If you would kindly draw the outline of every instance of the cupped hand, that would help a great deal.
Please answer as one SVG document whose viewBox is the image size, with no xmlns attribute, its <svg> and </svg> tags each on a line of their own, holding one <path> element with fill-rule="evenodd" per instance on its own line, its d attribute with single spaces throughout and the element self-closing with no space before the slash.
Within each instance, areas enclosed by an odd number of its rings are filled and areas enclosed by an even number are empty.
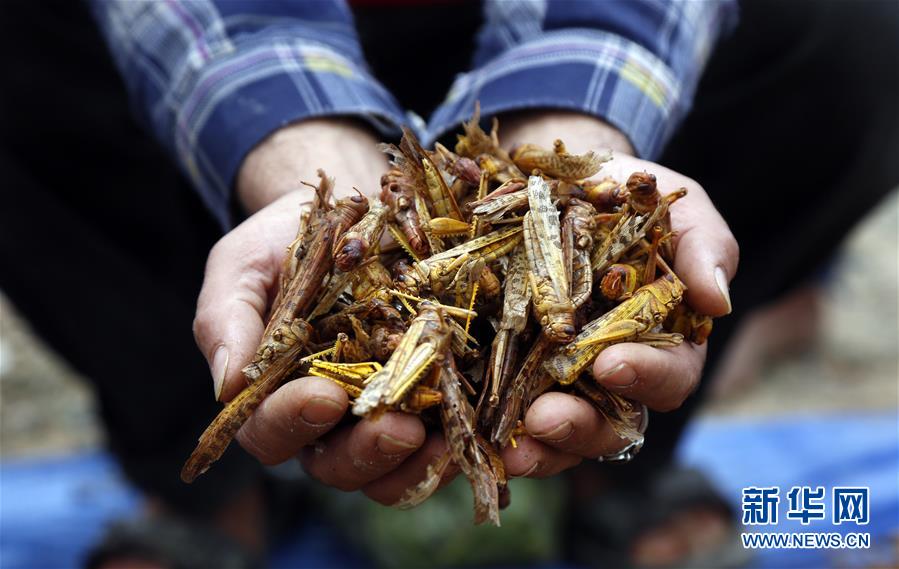
<svg viewBox="0 0 899 569">
<path fill-rule="evenodd" d="M 264 320 L 272 298 L 286 248 L 295 236 L 301 203 L 312 200 L 311 190 L 302 187 L 299 181 L 315 181 L 318 167 L 336 179 L 336 197 L 353 194 L 352 185 L 372 195 L 386 166 L 385 157 L 376 149 L 377 139 L 361 125 L 337 118 L 303 121 L 276 131 L 256 147 L 246 158 L 237 177 L 237 196 L 245 210 L 252 215 L 226 235 L 210 251 L 194 324 L 195 340 L 210 365 L 216 399 L 228 402 L 247 385 L 241 369 L 252 359 L 264 330 Z M 415 416 L 391 412 L 376 420 L 363 420 L 349 425 L 339 424 L 349 405 L 346 393 L 330 380 L 308 377 L 288 381 L 267 398 L 236 435 L 240 444 L 263 464 L 274 465 L 298 456 L 308 473 L 324 483 L 345 490 L 361 489 L 372 498 L 388 504 L 397 501 L 406 489 L 424 478 L 427 466 L 445 448 L 439 436 L 427 437 L 422 422 Z"/>
<path fill-rule="evenodd" d="M 737 244 L 728 226 L 697 181 L 652 162 L 635 158 L 629 142 L 618 130 L 595 118 L 574 113 L 553 111 L 509 117 L 499 137 L 505 145 L 530 142 L 551 148 L 554 139 L 562 137 L 570 153 L 613 149 L 613 160 L 604 164 L 599 176 L 611 176 L 623 183 L 634 171 L 645 171 L 656 175 L 660 192 L 667 194 L 683 186 L 689 193 L 670 210 L 677 254 L 674 269 L 687 286 L 686 300 L 696 312 L 712 316 L 723 316 L 731 312 L 728 286 L 736 272 L 739 254 Z M 619 452 L 629 442 L 618 437 L 598 411 L 585 400 L 573 395 L 551 391 L 537 398 L 526 414 L 525 426 L 529 436 L 524 436 L 516 448 L 508 447 L 502 452 L 507 471 L 512 476 L 544 477 L 553 475 L 577 464 L 584 458 L 593 459 Z M 698 385 L 706 356 L 706 347 L 686 342 L 674 348 L 657 349 L 643 344 L 623 343 L 606 348 L 595 360 L 592 372 L 596 381 L 613 392 L 642 403 L 655 411 L 670 411 L 679 407 Z"/>
</svg>

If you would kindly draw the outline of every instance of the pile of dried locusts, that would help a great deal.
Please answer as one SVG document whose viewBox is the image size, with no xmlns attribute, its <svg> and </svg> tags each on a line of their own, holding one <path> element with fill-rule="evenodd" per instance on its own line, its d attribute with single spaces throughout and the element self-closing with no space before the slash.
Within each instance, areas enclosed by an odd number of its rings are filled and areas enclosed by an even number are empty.
<svg viewBox="0 0 899 569">
<path fill-rule="evenodd" d="M 267 395 L 287 379 L 311 374 L 331 379 L 350 394 L 353 415 L 371 418 L 391 409 L 419 414 L 429 424 L 442 426 L 449 452 L 429 467 L 425 480 L 409 490 L 399 506 L 417 505 L 434 492 L 445 468 L 453 460 L 467 477 L 474 492 L 475 521 L 499 523 L 499 504 L 507 482 L 497 450 L 513 441 L 531 401 L 548 389 L 573 390 L 593 403 L 622 437 L 640 441 L 638 406 L 603 389 L 585 372 L 602 349 L 618 342 L 641 342 L 656 346 L 675 346 L 686 338 L 699 344 L 710 333 L 711 321 L 690 311 L 681 301 L 685 287 L 670 268 L 674 257 L 668 208 L 685 190 L 661 197 L 652 174 L 636 172 L 623 184 L 610 178 L 588 182 L 611 156 L 569 154 L 560 140 L 552 151 L 525 144 L 510 154 L 501 148 L 495 132 L 482 131 L 476 118 L 465 125 L 454 152 L 438 144 L 434 152 L 425 151 L 408 131 L 398 146 L 381 146 L 392 159 L 392 169 L 382 177 L 380 201 L 359 195 L 331 202 L 333 183 L 322 171 L 313 203 L 303 208 L 296 240 L 290 245 L 269 322 L 254 360 L 243 371 L 250 385 L 227 405 L 202 436 L 181 477 L 190 482 L 220 456 L 242 424 Z M 397 243 L 381 246 L 385 228 Z"/>
</svg>

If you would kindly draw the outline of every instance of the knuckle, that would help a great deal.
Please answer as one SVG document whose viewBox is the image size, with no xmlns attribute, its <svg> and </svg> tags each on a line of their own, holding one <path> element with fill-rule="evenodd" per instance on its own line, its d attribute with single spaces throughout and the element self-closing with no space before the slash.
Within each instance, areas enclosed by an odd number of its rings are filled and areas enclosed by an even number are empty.
<svg viewBox="0 0 899 569">
<path fill-rule="evenodd" d="M 671 397 L 658 400 L 655 403 L 652 407 L 656 411 L 665 413 L 673 411 L 679 408 L 682 402 L 682 399 L 677 401 L 676 397 Z"/>
<path fill-rule="evenodd" d="M 200 348 L 203 348 L 209 335 L 211 323 L 204 310 L 199 308 L 192 322 L 192 330 L 195 341 Z"/>
<path fill-rule="evenodd" d="M 378 460 L 367 459 L 362 457 L 354 457 L 352 460 L 354 471 L 364 478 L 374 478 L 380 476 L 385 468 L 385 463 L 397 463 L 402 460 L 394 460 L 393 457 L 383 457 Z"/>
<path fill-rule="evenodd" d="M 546 477 L 554 471 L 553 465 L 541 463 L 537 463 L 535 467 L 533 466 L 524 472 L 522 476 L 526 478 L 539 479 Z"/>
<path fill-rule="evenodd" d="M 400 499 L 400 497 L 395 495 L 387 495 L 380 491 L 380 487 L 373 488 L 365 487 L 362 490 L 363 494 L 370 499 L 381 505 L 389 507 L 397 503 Z"/>
<path fill-rule="evenodd" d="M 730 277 L 733 278 L 739 263 L 740 253 L 740 246 L 736 239 L 730 230 L 728 228 L 726 236 L 723 242 L 723 252 L 729 264 L 731 271 Z"/>
<path fill-rule="evenodd" d="M 321 483 L 341 491 L 350 492 L 359 489 L 360 485 L 345 475 L 340 467 L 324 457 L 314 456 L 304 462 L 304 467 L 308 475 L 317 481 Z"/>
<path fill-rule="evenodd" d="M 660 371 L 661 386 L 667 385 L 669 389 L 661 390 L 666 396 L 660 398 L 653 407 L 656 411 L 670 412 L 679 408 L 690 394 L 695 390 L 701 370 L 701 362 L 696 362 L 687 355 L 680 352 L 676 354 L 664 354 L 663 359 L 664 363 Z"/>
<path fill-rule="evenodd" d="M 583 439 L 574 444 L 570 445 L 567 447 L 559 447 L 558 450 L 578 456 L 588 456 L 596 454 L 598 443 L 598 437 L 591 436 L 588 438 Z M 601 429 L 596 429 L 595 433 L 598 433 Z"/>
<path fill-rule="evenodd" d="M 583 456 L 575 455 L 571 455 L 565 462 L 563 470 L 567 470 L 574 467 L 580 465 L 583 460 Z"/>
<path fill-rule="evenodd" d="M 686 389 L 681 381 L 677 384 L 662 392 L 651 403 L 647 402 L 647 405 L 656 411 L 665 413 L 677 410 L 681 405 L 686 396 Z"/>
<path fill-rule="evenodd" d="M 685 387 L 685 392 L 681 402 L 685 401 L 688 398 L 694 394 L 698 390 L 701 379 L 697 374 L 696 376 L 692 377 Z"/>
<path fill-rule="evenodd" d="M 347 479 L 339 477 L 330 483 L 324 482 L 329 485 L 338 490 L 345 492 L 352 492 L 356 491 L 360 489 L 362 485 L 357 481 Z"/>
<path fill-rule="evenodd" d="M 233 231 L 220 238 L 212 247 L 207 258 L 207 268 L 212 265 L 224 254 L 226 254 Z"/>
<path fill-rule="evenodd" d="M 654 407 L 656 411 L 665 412 L 671 412 L 677 410 L 695 389 L 696 382 L 692 381 L 680 381 L 673 389 L 669 396 L 658 401 Z"/>
<path fill-rule="evenodd" d="M 682 180 L 679 180 L 680 184 L 679 185 L 687 187 L 690 191 L 695 192 L 700 192 L 704 194 L 707 194 L 703 186 L 697 181 L 691 177 L 687 176 L 682 173 L 678 173 Z"/>
<path fill-rule="evenodd" d="M 279 464 L 287 460 L 288 456 L 282 457 L 271 448 L 269 443 L 264 438 L 260 437 L 256 429 L 250 428 L 243 428 L 238 433 L 236 437 L 241 447 L 263 464 L 268 466 Z"/>
</svg>

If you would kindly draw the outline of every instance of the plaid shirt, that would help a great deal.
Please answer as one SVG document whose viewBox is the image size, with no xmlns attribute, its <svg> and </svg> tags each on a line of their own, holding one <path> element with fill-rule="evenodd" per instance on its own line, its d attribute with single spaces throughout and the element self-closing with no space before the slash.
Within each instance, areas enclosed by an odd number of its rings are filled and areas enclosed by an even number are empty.
<svg viewBox="0 0 899 569">
<path fill-rule="evenodd" d="M 93 11 L 126 83 L 138 116 L 177 160 L 223 225 L 229 225 L 229 194 L 242 159 L 267 134 L 288 123 L 310 116 L 355 115 L 366 119 L 385 136 L 396 136 L 400 124 L 409 124 L 427 145 L 471 116 L 476 100 L 485 116 L 504 111 L 545 107 L 575 110 L 603 118 L 626 134 L 640 157 L 656 158 L 688 109 L 701 72 L 719 34 L 736 22 L 736 0 L 485 0 L 485 24 L 480 34 L 472 71 L 457 76 L 445 100 L 427 123 L 406 113 L 366 67 L 349 8 L 341 0 L 91 0 Z"/>
</svg>

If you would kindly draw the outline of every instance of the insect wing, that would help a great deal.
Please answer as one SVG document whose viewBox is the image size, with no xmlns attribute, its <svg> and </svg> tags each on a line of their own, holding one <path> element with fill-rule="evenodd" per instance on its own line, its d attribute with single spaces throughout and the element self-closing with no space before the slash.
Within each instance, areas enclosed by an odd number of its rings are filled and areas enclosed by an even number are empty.
<svg viewBox="0 0 899 569">
<path fill-rule="evenodd" d="M 522 231 L 522 228 L 518 226 L 504 228 L 474 239 L 446 251 L 433 255 L 425 260 L 426 263 L 457 258 L 466 253 L 471 253 L 484 248 L 490 245 L 513 237 Z"/>
<path fill-rule="evenodd" d="M 549 185 L 540 176 L 531 176 L 528 180 L 528 196 L 531 219 L 542 258 L 559 298 L 567 298 L 569 287 L 565 266 L 561 237 L 561 231 L 559 219 L 559 212 L 551 200 Z"/>
</svg>

